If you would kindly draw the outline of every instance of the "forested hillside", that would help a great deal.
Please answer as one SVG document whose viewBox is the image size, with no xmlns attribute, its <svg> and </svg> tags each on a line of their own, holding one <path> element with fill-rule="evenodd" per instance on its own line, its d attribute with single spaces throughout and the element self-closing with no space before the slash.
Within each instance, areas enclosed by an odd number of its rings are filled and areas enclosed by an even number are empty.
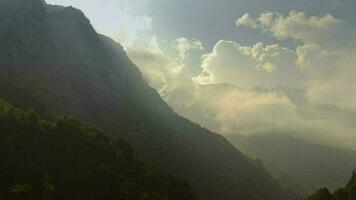
<svg viewBox="0 0 356 200">
<path fill-rule="evenodd" d="M 110 200 L 195 200 L 191 187 L 185 182 L 159 172 L 135 160 L 134 153 L 129 145 L 121 139 L 108 139 L 103 132 L 95 128 L 81 123 L 73 118 L 64 116 L 57 118 L 42 119 L 33 111 L 25 112 L 0 103 L 0 157 L 1 161 L 0 168 L 0 199 L 33 200 L 99 200 L 103 199 Z"/>
</svg>

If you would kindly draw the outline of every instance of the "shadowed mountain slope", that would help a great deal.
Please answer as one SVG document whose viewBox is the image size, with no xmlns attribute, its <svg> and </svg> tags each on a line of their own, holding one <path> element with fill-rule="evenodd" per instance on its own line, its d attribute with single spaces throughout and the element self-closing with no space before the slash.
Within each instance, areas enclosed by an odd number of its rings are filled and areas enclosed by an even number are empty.
<svg viewBox="0 0 356 200">
<path fill-rule="evenodd" d="M 355 200 L 356 198 L 356 172 L 353 172 L 352 178 L 351 178 L 346 186 L 342 188 L 340 188 L 333 193 L 330 192 L 329 189 L 325 188 L 320 189 L 314 194 L 307 198 L 309 199 L 306 200 Z"/>
<path fill-rule="evenodd" d="M 265 167 L 279 180 L 304 195 L 307 195 L 322 187 L 326 187 L 334 190 L 345 185 L 349 178 L 350 172 L 356 168 L 356 152 L 348 150 L 329 147 L 311 143 L 282 134 L 266 134 L 259 135 L 240 137 L 231 140 L 241 151 L 250 156 L 262 160 Z"/>
<path fill-rule="evenodd" d="M 32 111 L 25 112 L 15 108 L 0 99 L 0 157 L 1 161 L 0 168 L 0 199 L 23 200 L 85 200 L 115 200 L 119 199 L 126 200 L 132 199 L 153 200 L 194 200 L 194 194 L 187 183 L 149 168 L 136 160 L 130 146 L 121 139 L 110 139 L 99 130 L 93 127 L 84 124 L 70 117 L 66 117 L 42 119 Z"/>
<path fill-rule="evenodd" d="M 188 181 L 196 192 L 199 199 L 203 200 L 284 200 L 289 198 L 288 192 L 261 167 L 255 165 L 247 158 L 238 151 L 223 137 L 202 128 L 198 125 L 176 115 L 159 96 L 157 92 L 148 86 L 142 78 L 138 69 L 130 60 L 121 46 L 105 36 L 98 35 L 82 12 L 71 7 L 67 8 L 42 4 L 40 0 L 0 0 L 0 85 L 0 96 L 13 105 L 23 108 L 34 108 L 41 113 L 51 112 L 58 114 L 68 114 L 85 121 L 94 124 L 104 130 L 111 136 L 120 136 L 130 143 L 140 159 Z"/>
</svg>

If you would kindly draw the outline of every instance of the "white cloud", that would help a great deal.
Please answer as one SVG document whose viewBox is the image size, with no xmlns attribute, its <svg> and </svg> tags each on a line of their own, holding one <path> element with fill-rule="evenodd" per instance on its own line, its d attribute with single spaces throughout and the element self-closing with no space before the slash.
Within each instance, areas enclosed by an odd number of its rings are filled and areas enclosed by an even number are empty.
<svg viewBox="0 0 356 200">
<path fill-rule="evenodd" d="M 221 125 L 220 129 L 221 132 L 229 134 L 236 134 L 236 129 L 241 134 L 245 134 L 262 133 L 274 131 L 280 131 L 280 129 L 292 129 L 291 125 L 294 120 L 296 107 L 283 92 L 264 92 L 249 90 L 234 90 L 221 97 L 215 104 L 217 110 L 217 114 L 215 118 Z"/>
<path fill-rule="evenodd" d="M 204 49 L 201 42 L 193 39 L 189 40 L 185 38 L 180 38 L 173 40 L 158 39 L 153 35 L 149 35 L 145 37 L 141 36 L 140 40 L 136 40 L 132 45 L 125 45 L 129 56 L 141 70 L 146 78 L 153 87 L 159 90 L 166 89 L 175 85 L 180 81 L 187 79 L 191 79 L 195 74 L 200 73 L 200 58 L 204 51 Z M 147 39 L 151 36 L 151 40 Z M 143 37 L 145 41 L 141 41 Z"/>
<path fill-rule="evenodd" d="M 356 31 L 345 21 L 337 19 L 331 15 L 328 14 L 324 16 L 318 17 L 316 16 L 308 17 L 302 12 L 292 11 L 286 16 L 280 13 L 272 12 L 267 12 L 263 13 L 256 19 L 253 18 L 246 14 L 236 21 L 249 21 L 249 23 L 237 23 L 238 26 L 245 26 L 256 29 L 260 29 L 271 34 L 276 38 L 281 40 L 292 39 L 299 41 L 305 44 L 314 44 L 326 48 L 334 48 L 342 45 L 346 47 L 355 47 L 356 43 Z"/>
<path fill-rule="evenodd" d="M 266 45 L 262 43 L 245 46 L 233 41 L 219 40 L 210 53 L 206 51 L 201 42 L 193 39 L 181 38 L 170 40 L 159 38 L 147 30 L 141 31 L 131 45 L 125 45 L 129 55 L 140 68 L 151 85 L 157 89 L 168 104 L 172 106 L 178 113 L 215 131 L 225 134 L 237 134 L 284 133 L 321 143 L 352 148 L 356 147 L 356 125 L 351 121 L 356 115 L 356 59 L 356 50 L 354 46 L 354 29 L 345 22 L 328 15 L 320 17 L 308 17 L 304 14 L 299 12 L 290 12 L 287 16 L 277 13 L 267 12 L 255 19 L 247 15 L 237 22 L 237 26 L 248 26 L 252 28 L 269 34 L 279 40 L 294 40 L 298 46 L 294 49 L 289 48 L 276 44 Z"/>
<path fill-rule="evenodd" d="M 236 22 L 236 26 L 246 26 L 252 28 L 257 28 L 258 26 L 256 22 L 256 21 L 251 18 L 249 13 L 244 14 L 241 18 L 239 18 Z"/>
<path fill-rule="evenodd" d="M 315 17 L 317 16 L 308 17 L 302 12 L 291 11 L 287 16 L 277 13 L 268 12 L 261 14 L 259 18 L 255 19 L 249 17 L 249 21 L 253 21 L 257 26 L 253 27 L 272 34 L 276 38 L 280 40 L 293 39 L 301 44 L 295 49 L 297 57 L 296 63 L 302 69 L 304 73 L 306 89 L 307 89 L 306 96 L 312 104 L 332 106 L 340 109 L 356 111 L 356 91 L 354 86 L 356 82 L 356 29 L 349 24 L 330 15 Z"/>
<path fill-rule="evenodd" d="M 164 94 L 168 103 L 174 107 L 178 112 L 216 131 L 226 134 L 253 134 L 275 132 L 290 134 L 325 144 L 336 145 L 352 148 L 356 147 L 356 124 L 352 123 L 352 118 L 356 117 L 356 62 L 355 29 L 348 24 L 329 15 L 318 17 L 307 17 L 304 13 L 292 11 L 287 16 L 277 13 L 267 12 L 255 19 L 246 14 L 236 22 L 238 26 L 248 26 L 254 29 L 269 33 L 278 40 L 294 40 L 298 46 L 294 49 L 286 48 L 276 44 L 272 45 L 266 45 L 259 43 L 249 46 L 243 46 L 235 42 L 222 40 L 215 45 L 211 53 L 206 53 L 202 58 L 202 73 L 194 78 L 193 86 L 188 84 L 181 86 L 192 88 L 189 92 L 185 89 L 180 88 Z M 178 96 L 185 96 L 179 102 L 174 99 Z M 266 89 L 253 89 L 257 87 Z"/>
<path fill-rule="evenodd" d="M 212 129 L 225 134 L 256 134 L 266 132 L 280 132 L 297 135 L 301 137 L 320 142 L 352 148 L 356 147 L 356 125 L 352 120 L 356 115 L 356 33 L 355 28 L 347 22 L 336 18 L 329 14 L 314 16 L 308 16 L 302 12 L 292 11 L 287 14 L 283 14 L 275 12 L 265 12 L 255 18 L 247 13 L 236 21 L 236 26 L 246 26 L 275 38 L 275 44 L 266 44 L 260 43 L 247 45 L 243 45 L 233 41 L 219 40 L 211 51 L 206 51 L 200 41 L 181 39 L 165 42 L 160 41 L 158 46 L 165 68 L 159 67 L 156 71 L 164 74 L 151 75 L 150 77 L 166 77 L 159 86 L 161 94 L 170 105 L 179 113 Z M 278 43 L 284 44 L 283 39 L 293 43 L 296 47 L 284 47 Z"/>
<path fill-rule="evenodd" d="M 270 88 L 288 85 L 293 85 L 299 78 L 300 71 L 295 65 L 295 60 L 296 56 L 294 51 L 281 47 L 278 45 L 265 45 L 261 43 L 258 43 L 252 46 L 242 46 L 236 42 L 220 40 L 214 47 L 212 53 L 206 54 L 203 58 L 202 67 L 203 73 L 196 77 L 195 80 L 202 84 L 211 84 L 226 83 L 245 88 L 262 87 Z"/>
</svg>

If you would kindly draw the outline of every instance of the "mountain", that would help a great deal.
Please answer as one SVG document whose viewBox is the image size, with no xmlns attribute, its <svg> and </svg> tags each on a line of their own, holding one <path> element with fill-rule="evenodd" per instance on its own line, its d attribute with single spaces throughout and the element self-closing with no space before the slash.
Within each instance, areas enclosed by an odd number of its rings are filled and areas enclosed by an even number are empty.
<svg viewBox="0 0 356 200">
<path fill-rule="evenodd" d="M 32 111 L 25 112 L 0 102 L 0 156 L 1 160 L 0 171 L 0 199 L 35 200 L 57 200 L 61 199 L 72 200 L 84 199 L 89 200 L 108 199 L 127 199 L 162 200 L 166 199 L 179 200 L 195 200 L 194 195 L 187 183 L 149 168 L 136 160 L 129 145 L 120 139 L 109 139 L 102 132 L 95 128 L 84 124 L 70 117 L 63 116 L 59 118 L 42 119 Z"/>
<path fill-rule="evenodd" d="M 39 0 L 0 0 L 0 98 L 19 108 L 33 108 L 42 115 L 49 112 L 57 115 L 64 114 L 73 116 L 87 123 L 93 124 L 103 130 L 111 137 L 121 137 L 129 143 L 137 154 L 137 158 L 170 174 L 186 180 L 191 184 L 199 199 L 203 200 L 276 200 L 281 199 L 285 200 L 290 198 L 289 191 L 284 188 L 261 167 L 255 164 L 232 146 L 226 139 L 219 135 L 211 132 L 175 114 L 172 110 L 161 98 L 156 91 L 149 87 L 142 77 L 138 69 L 130 60 L 121 46 L 110 39 L 96 33 L 89 21 L 82 12 L 71 7 L 66 8 L 57 6 L 45 5 Z"/>
<path fill-rule="evenodd" d="M 283 183 L 295 189 L 304 196 L 311 193 L 319 188 L 326 187 L 334 190 L 346 184 L 349 178 L 349 173 L 356 168 L 356 152 L 314 144 L 282 134 L 263 134 L 236 138 L 231 140 L 241 151 L 254 158 L 261 159 L 268 171 Z"/>
<path fill-rule="evenodd" d="M 340 188 L 333 193 L 333 194 L 326 188 L 319 189 L 316 193 L 310 196 L 307 200 L 355 200 L 356 198 L 356 172 L 354 172 L 352 178 L 344 188 Z"/>
</svg>

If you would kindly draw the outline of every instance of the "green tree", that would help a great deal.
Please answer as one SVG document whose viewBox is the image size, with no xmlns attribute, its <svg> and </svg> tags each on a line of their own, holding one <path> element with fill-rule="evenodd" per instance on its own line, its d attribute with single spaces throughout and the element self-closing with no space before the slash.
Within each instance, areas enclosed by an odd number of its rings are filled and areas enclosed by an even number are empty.
<svg viewBox="0 0 356 200">
<path fill-rule="evenodd" d="M 130 146 L 122 139 L 111 140 L 101 131 L 91 126 L 86 125 L 71 117 L 64 116 L 57 118 L 53 118 L 49 121 L 42 118 L 33 111 L 26 112 L 0 103 L 0 178 L 0 199 L 9 200 L 99 200 L 150 200 L 195 200 L 194 193 L 186 182 L 173 177 L 145 165 L 136 159 Z"/>
<path fill-rule="evenodd" d="M 309 197 L 308 200 L 335 200 L 334 196 L 333 196 L 327 188 L 324 188 L 319 190 L 318 189 L 317 193 Z"/>
</svg>

